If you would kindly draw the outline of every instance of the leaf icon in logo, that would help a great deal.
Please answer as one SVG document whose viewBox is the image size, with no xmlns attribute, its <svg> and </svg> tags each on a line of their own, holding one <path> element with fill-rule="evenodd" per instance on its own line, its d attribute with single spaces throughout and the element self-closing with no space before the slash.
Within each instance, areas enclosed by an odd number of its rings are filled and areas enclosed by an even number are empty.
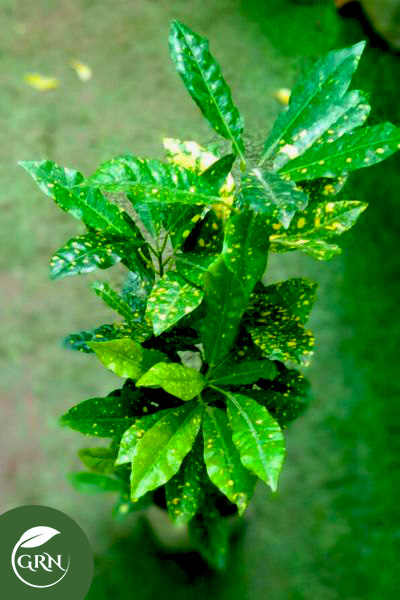
<svg viewBox="0 0 400 600">
<path fill-rule="evenodd" d="M 60 534 L 60 532 L 53 528 L 45 526 L 40 526 L 31 528 L 24 533 L 21 537 L 17 545 L 17 547 L 31 548 L 40 546 L 47 542 L 53 537 L 58 534 Z"/>
</svg>

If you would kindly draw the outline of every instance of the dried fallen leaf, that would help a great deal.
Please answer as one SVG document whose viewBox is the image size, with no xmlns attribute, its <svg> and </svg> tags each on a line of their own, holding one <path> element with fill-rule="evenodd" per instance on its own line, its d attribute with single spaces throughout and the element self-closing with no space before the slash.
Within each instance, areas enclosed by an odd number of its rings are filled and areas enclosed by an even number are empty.
<svg viewBox="0 0 400 600">
<path fill-rule="evenodd" d="M 90 67 L 86 64 L 82 62 L 77 59 L 72 59 L 70 62 L 71 67 L 74 69 L 77 75 L 81 81 L 87 82 L 88 81 L 92 78 L 92 71 Z"/>
<path fill-rule="evenodd" d="M 60 83 L 59 79 L 55 77 L 44 76 L 39 73 L 29 73 L 24 76 L 25 83 L 34 89 L 38 91 L 45 92 L 53 90 L 59 87 Z"/>
</svg>

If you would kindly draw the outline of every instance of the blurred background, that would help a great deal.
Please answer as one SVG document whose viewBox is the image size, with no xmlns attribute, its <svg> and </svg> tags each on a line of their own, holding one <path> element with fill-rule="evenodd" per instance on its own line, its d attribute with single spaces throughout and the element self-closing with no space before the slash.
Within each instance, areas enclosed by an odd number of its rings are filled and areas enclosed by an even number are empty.
<svg viewBox="0 0 400 600">
<path fill-rule="evenodd" d="M 370 41 L 353 84 L 371 93 L 372 123 L 388 120 L 400 126 L 400 58 L 396 54 L 399 23 L 399 2 L 347 2 L 292 0 L 43 0 L 0 0 L 0 101 L 1 307 L 2 317 L 1 358 L 0 513 L 23 504 L 43 503 L 63 511 L 76 519 L 88 535 L 95 553 L 95 578 L 87 598 L 152 600 L 158 596 L 197 600 L 209 595 L 215 600 L 377 600 L 399 597 L 399 562 L 400 416 L 398 352 L 400 340 L 400 167 L 399 154 L 381 164 L 352 174 L 345 197 L 371 203 L 352 232 L 342 237 L 343 254 L 326 263 L 293 254 L 271 258 L 270 281 L 303 274 L 321 283 L 311 322 L 317 341 L 314 363 L 308 371 L 314 394 L 310 410 L 287 431 L 288 457 L 277 494 L 259 486 L 245 527 L 233 546 L 227 572 L 216 574 L 209 571 L 196 555 L 163 546 L 142 516 L 133 515 L 118 523 L 111 517 L 112 497 L 79 495 L 66 481 L 66 473 L 80 468 L 75 452 L 92 441 L 59 426 L 57 420 L 73 403 L 111 391 L 120 381 L 90 356 L 67 352 L 59 342 L 65 334 L 109 321 L 111 314 L 86 287 L 91 277 L 66 278 L 51 284 L 48 278 L 49 256 L 79 230 L 79 224 L 51 203 L 16 164 L 18 160 L 49 158 L 88 174 L 102 161 L 126 151 L 141 156 L 162 158 L 162 136 L 208 141 L 211 134 L 175 72 L 168 56 L 168 29 L 171 18 L 178 18 L 211 40 L 211 46 L 246 121 L 247 132 L 266 135 L 281 107 L 273 95 L 278 88 L 290 87 L 309 58 L 366 38 Z M 71 67 L 71 59 L 81 60 L 93 70 L 91 80 L 81 80 Z M 24 76 L 36 73 L 57 78 L 47 93 L 37 89 L 39 78 Z M 392 14 L 384 31 L 375 16 Z M 382 5 L 374 16 L 370 5 Z"/>
</svg>

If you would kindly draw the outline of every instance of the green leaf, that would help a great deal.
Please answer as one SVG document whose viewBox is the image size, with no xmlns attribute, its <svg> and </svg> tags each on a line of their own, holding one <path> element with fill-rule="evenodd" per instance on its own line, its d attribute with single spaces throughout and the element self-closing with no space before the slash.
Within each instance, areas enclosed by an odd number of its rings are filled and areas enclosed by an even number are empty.
<svg viewBox="0 0 400 600">
<path fill-rule="evenodd" d="M 50 275 L 53 280 L 68 275 L 81 274 L 91 272 L 97 268 L 106 269 L 121 261 L 128 254 L 129 250 L 132 252 L 132 241 L 126 238 L 114 238 L 97 232 L 74 237 L 72 238 L 52 256 L 50 264 Z"/>
<path fill-rule="evenodd" d="M 125 155 L 102 164 L 96 172 L 87 180 L 89 184 L 97 186 L 114 193 L 124 192 L 128 194 L 135 207 L 138 201 L 139 208 L 145 204 L 155 203 L 160 204 L 214 204 L 220 201 L 218 194 L 206 180 L 194 172 L 175 165 L 167 164 L 157 160 L 137 158 L 130 155 Z"/>
<path fill-rule="evenodd" d="M 232 521 L 228 518 L 224 518 L 216 507 L 209 502 L 203 505 L 200 512 L 196 516 L 190 520 L 188 526 L 190 541 L 193 546 L 209 564 L 214 569 L 221 570 L 226 569 L 229 546 L 229 540 L 232 529 Z"/>
<path fill-rule="evenodd" d="M 136 445 L 143 436 L 145 432 L 151 428 L 167 411 L 159 411 L 149 415 L 146 415 L 136 420 L 131 427 L 124 432 L 121 439 L 120 446 L 117 459 L 114 464 L 119 465 L 132 462 Z"/>
<path fill-rule="evenodd" d="M 226 181 L 227 178 L 231 171 L 236 158 L 236 154 L 227 154 L 217 160 L 200 175 L 204 178 L 210 186 L 211 186 L 216 190 L 220 190 Z"/>
<path fill-rule="evenodd" d="M 216 214 L 214 210 L 209 210 L 205 216 L 196 223 L 196 225 L 187 238 L 182 248 L 185 253 L 197 254 L 203 256 L 210 254 L 214 255 L 220 253 L 222 249 L 224 234 L 224 221 Z"/>
<path fill-rule="evenodd" d="M 292 313 L 301 323 L 305 324 L 309 317 L 310 312 L 315 301 L 318 284 L 309 279 L 297 277 L 264 287 L 261 295 L 256 295 L 253 307 L 256 309 L 257 299 L 261 300 L 258 311 L 262 312 L 264 305 L 264 300 L 266 299 L 273 304 L 280 305 Z"/>
<path fill-rule="evenodd" d="M 198 402 L 194 401 L 185 404 L 177 408 L 168 410 L 143 436 L 136 445 L 132 463 L 131 490 L 131 498 L 139 498 L 147 492 L 164 484 L 178 471 L 183 460 L 192 447 L 199 430 L 201 424 L 203 408 Z"/>
<path fill-rule="evenodd" d="M 129 514 L 140 511 L 147 508 L 153 504 L 153 494 L 150 492 L 139 499 L 135 501 L 131 501 L 129 492 L 121 494 L 114 507 L 112 513 L 114 518 L 118 521 L 123 521 L 125 517 Z"/>
<path fill-rule="evenodd" d="M 316 63 L 294 87 L 291 93 L 289 106 L 277 119 L 265 144 L 264 151 L 260 164 L 266 161 L 272 162 L 279 155 L 280 160 L 286 162 L 300 155 L 308 148 L 343 115 L 342 102 L 347 106 L 348 99 L 345 94 L 350 84 L 352 76 L 357 67 L 360 58 L 365 46 L 365 42 L 361 42 L 351 47 L 330 52 Z M 278 160 L 278 166 L 282 165 Z"/>
<path fill-rule="evenodd" d="M 365 124 L 371 109 L 370 105 L 368 103 L 368 99 L 366 94 L 359 90 L 352 90 L 343 97 L 341 104 L 342 113 L 339 117 L 321 137 L 316 143 L 332 143 L 328 140 L 334 141 L 343 135 Z"/>
<path fill-rule="evenodd" d="M 204 458 L 208 475 L 211 480 L 232 503 L 237 504 L 239 515 L 243 515 L 254 492 L 256 478 L 246 470 L 241 462 L 238 451 L 233 443 L 227 416 L 223 411 L 215 407 L 208 406 L 204 414 L 203 426 L 204 444 Z"/>
<path fill-rule="evenodd" d="M 97 296 L 98 296 L 103 300 L 105 304 L 114 310 L 123 317 L 128 323 L 133 321 L 140 315 L 133 312 L 129 304 L 125 302 L 121 296 L 108 284 L 100 281 L 91 282 L 91 287 Z"/>
<path fill-rule="evenodd" d="M 99 189 L 83 185 L 73 188 L 68 188 L 56 183 L 53 188 L 55 201 L 58 206 L 76 218 L 82 220 L 87 227 L 121 236 L 132 238 L 138 241 L 142 242 L 142 236 L 127 213 L 117 206 L 108 201 Z"/>
<path fill-rule="evenodd" d="M 195 448 L 200 445 L 195 442 L 195 446 L 186 456 L 177 474 L 170 479 L 165 486 L 167 507 L 169 514 L 174 523 L 178 525 L 186 525 L 196 514 L 203 499 L 204 493 L 203 486 L 204 476 L 206 476 L 202 454 Z"/>
<path fill-rule="evenodd" d="M 137 343 L 130 339 L 120 339 L 106 342 L 88 342 L 89 347 L 94 350 L 97 356 L 104 366 L 112 371 L 117 375 L 121 377 L 128 377 L 134 380 L 138 379 L 152 366 L 161 360 L 165 359 L 165 355 L 158 351 L 144 349 Z"/>
<path fill-rule="evenodd" d="M 273 381 L 265 381 L 259 382 L 259 386 L 263 388 L 262 390 L 252 390 L 246 391 L 246 395 L 248 395 L 265 407 L 282 428 L 286 427 L 293 421 L 299 417 L 308 407 L 310 399 L 310 384 L 303 374 L 294 369 L 287 369 L 284 365 L 280 364 L 279 373 Z"/>
<path fill-rule="evenodd" d="M 154 273 L 148 269 L 143 271 L 130 271 L 123 283 L 121 291 L 121 296 L 125 303 L 129 305 L 133 314 L 135 321 L 139 321 L 149 327 L 149 328 L 152 333 L 152 328 L 148 321 L 146 321 L 145 316 L 147 301 L 149 295 L 154 284 Z"/>
<path fill-rule="evenodd" d="M 299 250 L 312 257 L 318 260 L 329 260 L 343 251 L 337 244 L 329 244 L 323 240 L 313 239 L 309 239 L 298 237 L 293 237 L 287 238 L 284 236 L 280 236 L 275 239 L 271 240 L 270 251 L 276 253 L 282 253 Z"/>
<path fill-rule="evenodd" d="M 309 197 L 309 205 L 320 202 L 324 202 L 336 196 L 343 188 L 347 181 L 347 177 L 343 176 L 339 176 L 337 179 L 329 178 L 320 178 L 313 180 L 307 180 L 297 183 Z"/>
<path fill-rule="evenodd" d="M 116 450 L 113 448 L 107 448 L 97 447 L 95 448 L 87 448 L 79 450 L 79 456 L 84 465 L 89 469 L 97 473 L 105 475 L 111 474 L 116 470 L 114 465 L 116 457 Z"/>
<path fill-rule="evenodd" d="M 285 457 L 285 450 L 284 439 L 279 425 L 271 416 L 266 409 L 250 398 L 241 394 L 226 392 L 228 400 L 228 414 L 232 429 L 232 439 L 240 454 L 240 458 L 244 466 L 268 484 L 274 492 L 277 488 L 278 479 Z"/>
<path fill-rule="evenodd" d="M 111 340 L 131 338 L 137 342 L 142 343 L 152 335 L 152 331 L 150 327 L 145 324 L 137 323 L 125 324 L 127 323 L 116 323 L 112 324 L 105 324 L 91 330 L 73 333 L 65 337 L 62 344 L 69 349 L 80 351 L 86 353 L 94 353 L 93 349 L 89 347 L 88 342 L 94 341 L 99 342 L 111 341 Z"/>
<path fill-rule="evenodd" d="M 176 272 L 168 272 L 155 284 L 147 300 L 147 305 L 146 316 L 153 324 L 154 335 L 159 335 L 195 309 L 201 304 L 204 294 L 201 290 L 187 282 Z"/>
<path fill-rule="evenodd" d="M 120 396 L 108 396 L 104 398 L 93 398 L 85 401 L 71 408 L 61 419 L 62 424 L 87 435 L 102 437 L 119 438 L 128 427 L 133 424 L 136 417 L 132 405 Z"/>
<path fill-rule="evenodd" d="M 165 228 L 169 235 L 173 248 L 180 247 L 188 237 L 198 221 L 200 220 L 203 213 L 207 210 L 201 205 L 179 205 L 179 204 L 166 206 L 167 210 L 163 220 Z"/>
<path fill-rule="evenodd" d="M 170 34 L 170 53 L 176 69 L 182 79 L 187 90 L 200 109 L 203 115 L 217 133 L 226 139 L 231 141 L 234 149 L 244 163 L 244 147 L 242 136 L 244 127 L 242 118 L 232 99 L 231 92 L 223 77 L 219 66 L 209 51 L 208 41 L 177 20 L 171 23 Z"/>
<path fill-rule="evenodd" d="M 400 129 L 388 122 L 370 127 L 365 127 L 356 131 L 345 134 L 330 143 L 314 145 L 306 152 L 280 169 L 280 173 L 286 174 L 294 181 L 313 179 L 320 177 L 335 177 L 339 175 L 345 175 L 354 170 L 371 166 L 382 161 L 395 152 L 400 148 Z"/>
<path fill-rule="evenodd" d="M 204 387 L 206 382 L 204 378 L 196 369 L 176 363 L 170 363 L 160 362 L 151 367 L 137 382 L 137 387 L 162 387 L 166 392 L 179 398 L 184 401 L 190 400 L 199 394 Z"/>
<path fill-rule="evenodd" d="M 257 382 L 260 378 L 267 379 L 273 379 L 277 373 L 277 369 L 274 363 L 269 360 L 245 360 L 241 362 L 224 364 L 211 372 L 210 383 L 218 386 L 233 385 L 245 385 Z"/>
<path fill-rule="evenodd" d="M 266 217 L 265 223 L 270 225 L 274 222 L 278 221 L 287 229 L 296 211 L 302 210 L 306 207 L 308 200 L 306 194 L 302 191 L 292 182 L 284 179 L 277 174 L 255 168 L 243 178 L 242 182 L 241 197 L 242 204 L 257 213 Z"/>
<path fill-rule="evenodd" d="M 85 472 L 80 472 L 78 473 L 74 473 L 67 475 L 70 482 L 78 491 L 91 494 L 95 494 L 105 492 L 121 492 L 125 489 L 122 481 L 105 475 Z"/>
<path fill-rule="evenodd" d="M 228 269 L 222 256 L 208 270 L 205 277 L 204 322 L 201 333 L 202 342 L 207 363 L 211 366 L 218 364 L 228 353 L 234 342 L 242 315 L 247 305 L 247 298 L 243 294 L 238 278 Z"/>
<path fill-rule="evenodd" d="M 351 228 L 363 211 L 368 207 L 366 203 L 355 201 L 324 201 L 309 206 L 306 211 L 298 214 L 287 231 L 283 233 L 271 236 L 271 250 L 275 252 L 283 252 L 295 250 L 300 250 L 318 259 L 330 259 L 334 254 L 341 253 L 339 246 L 329 244 L 324 241 L 341 234 Z"/>
<path fill-rule="evenodd" d="M 260 280 L 264 274 L 267 264 L 269 244 L 269 231 L 264 216 L 255 214 L 253 211 L 243 211 L 232 216 L 226 224 L 223 251 L 224 260 L 226 265 L 238 279 L 243 290 L 244 296 L 248 296 L 252 291 L 256 282 Z"/>
<path fill-rule="evenodd" d="M 183 253 L 177 255 L 175 265 L 178 272 L 184 280 L 196 287 L 203 286 L 206 274 L 211 264 L 216 261 L 218 255 L 210 254 L 199 255 L 195 253 Z"/>
<path fill-rule="evenodd" d="M 272 360 L 289 361 L 293 361 L 308 365 L 313 351 L 314 341 L 314 337 L 310 331 L 306 330 L 291 312 L 280 306 L 266 303 L 263 312 L 265 316 L 257 319 L 248 326 L 248 330 L 251 335 L 253 341 L 262 351 L 264 355 Z M 246 318 L 253 322 L 253 316 L 250 310 Z"/>
<path fill-rule="evenodd" d="M 72 188 L 80 184 L 84 181 L 83 175 L 79 172 L 75 170 L 61 167 L 52 161 L 48 160 L 43 160 L 41 161 L 19 161 L 19 165 L 29 173 L 43 192 L 50 197 L 54 197 L 54 184 L 59 184 L 67 188 Z"/>
</svg>

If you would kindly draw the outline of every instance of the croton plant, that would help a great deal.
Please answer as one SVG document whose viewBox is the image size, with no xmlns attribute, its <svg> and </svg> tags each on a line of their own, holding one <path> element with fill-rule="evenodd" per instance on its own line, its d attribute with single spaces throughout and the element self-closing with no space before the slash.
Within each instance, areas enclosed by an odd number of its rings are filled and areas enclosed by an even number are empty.
<svg viewBox="0 0 400 600">
<path fill-rule="evenodd" d="M 91 398 L 71 408 L 62 418 L 62 423 L 84 434 L 112 440 L 106 446 L 82 449 L 79 455 L 88 471 L 72 475 L 75 486 L 119 493 L 115 514 L 123 515 L 155 503 L 167 510 L 174 524 L 187 524 L 192 543 L 214 568 L 225 566 L 232 515 L 244 515 L 259 478 L 275 492 L 285 456 L 284 429 L 303 412 L 308 402 L 309 384 L 297 367 L 309 364 L 315 338 L 305 326 L 315 298 L 317 283 L 298 277 L 278 282 L 268 281 L 267 254 L 300 251 L 323 261 L 341 252 L 334 239 L 352 226 L 367 204 L 341 198 L 348 173 L 378 163 L 400 148 L 400 129 L 388 123 L 364 127 L 370 110 L 365 93 L 348 88 L 364 48 L 364 42 L 328 54 L 313 65 L 292 90 L 289 105 L 281 112 L 264 144 L 246 149 L 243 119 L 205 39 L 177 20 L 171 23 L 169 42 L 172 61 L 186 88 L 205 119 L 221 139 L 203 147 L 194 141 L 164 139 L 165 161 L 122 155 L 105 162 L 89 177 L 48 160 L 20 162 L 22 166 L 61 209 L 82 221 L 87 230 L 69 240 L 52 256 L 50 271 L 52 279 L 106 269 L 120 262 L 126 270 L 119 289 L 100 281 L 91 284 L 94 293 L 117 313 L 116 321 L 66 337 L 68 348 L 91 354 L 122 379 L 120 388 L 101 398 Z"/>
</svg>

